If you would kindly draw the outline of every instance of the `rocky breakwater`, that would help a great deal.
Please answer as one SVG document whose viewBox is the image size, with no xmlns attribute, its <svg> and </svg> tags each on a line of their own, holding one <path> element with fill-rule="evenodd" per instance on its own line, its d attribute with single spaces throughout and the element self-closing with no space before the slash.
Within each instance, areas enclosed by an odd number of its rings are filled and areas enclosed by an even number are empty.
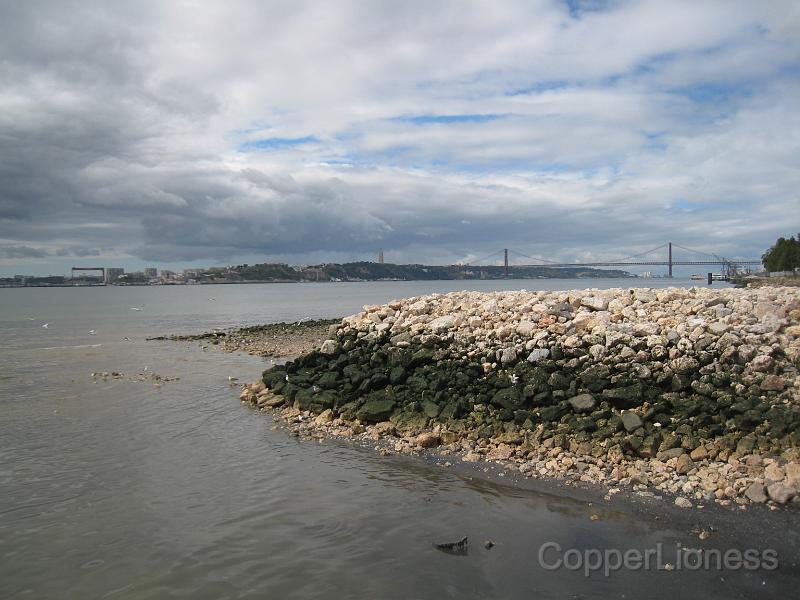
<svg viewBox="0 0 800 600">
<path fill-rule="evenodd" d="M 360 436 L 383 441 L 383 447 L 397 452 L 414 452 L 433 447 L 467 461 L 498 461 L 531 477 L 558 477 L 568 483 L 597 482 L 606 484 L 612 493 L 626 486 L 643 495 L 672 496 L 678 506 L 800 502 L 800 296 L 796 288 L 722 289 L 599 289 L 567 292 L 461 292 L 397 300 L 382 306 L 371 306 L 331 327 L 330 336 L 318 349 L 263 373 L 263 380 L 242 390 L 242 400 L 275 412 L 300 434 Z"/>
</svg>

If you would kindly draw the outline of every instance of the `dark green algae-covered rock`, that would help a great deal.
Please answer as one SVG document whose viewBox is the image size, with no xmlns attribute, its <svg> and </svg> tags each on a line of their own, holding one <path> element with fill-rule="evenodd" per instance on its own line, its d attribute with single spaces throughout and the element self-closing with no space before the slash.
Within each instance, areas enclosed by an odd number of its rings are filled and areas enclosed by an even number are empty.
<svg viewBox="0 0 800 600">
<path fill-rule="evenodd" d="M 582 349 L 555 348 L 550 357 L 531 364 L 524 360 L 486 373 L 478 360 L 464 360 L 464 352 L 452 347 L 452 340 L 434 338 L 402 348 L 393 345 L 388 338 L 358 339 L 353 335 L 340 339 L 333 354 L 310 353 L 263 372 L 264 385 L 301 409 L 318 413 L 328 409 L 346 419 L 367 422 L 393 421 L 399 428 L 421 429 L 435 422 L 445 423 L 452 429 L 498 434 L 507 431 L 531 430 L 542 425 L 545 438 L 560 431 L 596 440 L 608 439 L 644 456 L 655 453 L 667 437 L 676 438 L 678 446 L 689 446 L 710 439 L 720 439 L 721 445 L 735 450 L 745 438 L 744 446 L 765 447 L 773 450 L 800 443 L 800 414 L 788 408 L 764 405 L 756 389 L 735 395 L 731 377 L 725 373 L 703 374 L 699 362 L 696 369 L 666 377 L 656 373 L 645 381 L 635 375 L 636 362 L 625 363 L 611 357 L 610 361 L 595 361 Z M 634 408 L 641 419 L 641 425 L 631 429 L 632 418 L 626 427 L 620 413 Z M 580 396 L 581 402 L 569 401 Z"/>
</svg>

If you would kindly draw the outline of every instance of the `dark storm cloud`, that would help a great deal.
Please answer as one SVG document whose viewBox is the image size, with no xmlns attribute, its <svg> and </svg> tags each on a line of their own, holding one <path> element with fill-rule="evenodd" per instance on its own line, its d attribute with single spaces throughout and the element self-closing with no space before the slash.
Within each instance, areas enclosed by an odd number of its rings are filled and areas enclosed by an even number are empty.
<svg viewBox="0 0 800 600">
<path fill-rule="evenodd" d="M 51 251 L 48 251 L 28 246 L 22 246 L 0 245 L 0 258 L 13 259 L 56 257 L 83 257 L 100 256 L 101 250 L 97 248 L 90 248 L 78 246 L 55 248 Z"/>
<path fill-rule="evenodd" d="M 0 246 L 0 257 L 12 259 L 27 258 L 43 258 L 47 256 L 47 253 L 41 250 L 27 246 Z"/>
</svg>

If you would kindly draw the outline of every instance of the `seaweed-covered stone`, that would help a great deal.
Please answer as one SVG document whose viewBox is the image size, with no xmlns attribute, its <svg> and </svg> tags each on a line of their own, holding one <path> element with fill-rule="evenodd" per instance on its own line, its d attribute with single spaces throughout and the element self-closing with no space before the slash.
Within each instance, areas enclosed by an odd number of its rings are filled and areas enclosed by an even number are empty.
<svg viewBox="0 0 800 600">
<path fill-rule="evenodd" d="M 423 400 L 421 404 L 422 409 L 425 415 L 430 418 L 435 418 L 439 415 L 440 409 L 439 405 L 432 401 L 428 400 Z"/>
<path fill-rule="evenodd" d="M 404 410 L 395 412 L 389 419 L 395 426 L 398 431 L 406 433 L 415 434 L 421 431 L 427 426 L 428 418 L 422 413 Z"/>
<path fill-rule="evenodd" d="M 513 387 L 508 387 L 497 391 L 492 398 L 492 404 L 508 410 L 513 410 L 521 408 L 520 403 L 520 394 L 519 390 Z"/>
<path fill-rule="evenodd" d="M 366 401 L 356 412 L 357 419 L 367 422 L 379 422 L 387 420 L 393 413 L 396 403 L 393 399 L 385 398 L 380 399 L 373 399 Z"/>
<path fill-rule="evenodd" d="M 367 373 L 361 368 L 357 365 L 351 365 L 346 366 L 343 370 L 343 375 L 350 380 L 351 384 L 355 386 L 359 386 L 364 380 L 367 376 Z"/>
<path fill-rule="evenodd" d="M 631 432 L 637 429 L 643 425 L 642 420 L 638 414 L 631 412 L 626 412 L 621 415 L 622 424 L 626 431 Z"/>
<path fill-rule="evenodd" d="M 285 383 L 287 379 L 287 372 L 282 370 L 278 370 L 272 371 L 268 370 L 263 373 L 262 379 L 263 383 L 272 390 L 277 383 Z"/>
<path fill-rule="evenodd" d="M 567 405 L 563 404 L 558 404 L 556 405 L 549 406 L 542 408 L 539 412 L 540 418 L 544 421 L 556 421 L 565 415 L 568 411 Z"/>
<path fill-rule="evenodd" d="M 335 407 L 337 396 L 333 393 L 329 391 L 325 391 L 314 394 L 312 397 L 308 409 L 312 412 L 317 413 L 321 413 L 324 411 L 332 409 Z"/>
<path fill-rule="evenodd" d="M 294 401 L 296 395 L 302 388 L 296 385 L 287 382 L 282 388 L 280 392 L 283 396 L 287 397 L 290 401 Z"/>
<path fill-rule="evenodd" d="M 587 368 L 579 375 L 580 379 L 583 386 L 591 391 L 600 391 L 608 386 L 610 377 L 610 368 L 606 365 L 602 363 L 598 363 Z"/>
<path fill-rule="evenodd" d="M 594 420 L 590 417 L 584 417 L 576 421 L 575 426 L 576 431 L 583 432 L 593 432 L 597 430 L 597 425 Z"/>
<path fill-rule="evenodd" d="M 339 380 L 339 375 L 335 372 L 327 372 L 323 373 L 317 381 L 317 385 L 321 388 L 326 389 L 332 389 L 336 388 Z"/>
<path fill-rule="evenodd" d="M 554 389 L 559 390 L 563 390 L 568 388 L 570 384 L 571 380 L 568 376 L 561 372 L 557 371 L 552 373 L 548 379 L 548 385 Z"/>
<path fill-rule="evenodd" d="M 396 385 L 401 383 L 405 380 L 406 374 L 406 370 L 401 366 L 395 366 L 390 372 L 389 377 L 389 381 L 392 385 Z"/>
<path fill-rule="evenodd" d="M 591 394 L 586 393 L 571 397 L 568 401 L 572 407 L 577 412 L 590 412 L 596 407 L 596 400 Z"/>
<path fill-rule="evenodd" d="M 411 358 L 409 362 L 409 368 L 415 368 L 427 364 L 433 361 L 435 353 L 432 349 L 422 348 L 414 353 Z"/>
<path fill-rule="evenodd" d="M 642 400 L 642 386 L 639 382 L 635 384 L 623 387 L 607 389 L 603 391 L 603 397 L 609 401 L 614 406 L 621 408 L 632 408 L 641 404 Z"/>
<path fill-rule="evenodd" d="M 297 391 L 294 399 L 302 410 L 309 410 L 314 395 L 314 391 L 309 388 L 302 388 Z"/>
</svg>

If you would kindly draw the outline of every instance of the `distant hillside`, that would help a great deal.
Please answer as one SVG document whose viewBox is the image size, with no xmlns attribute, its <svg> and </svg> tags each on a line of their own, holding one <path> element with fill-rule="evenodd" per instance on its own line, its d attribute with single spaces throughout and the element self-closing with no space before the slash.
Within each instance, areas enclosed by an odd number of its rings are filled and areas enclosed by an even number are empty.
<svg viewBox="0 0 800 600">
<path fill-rule="evenodd" d="M 270 280 L 293 281 L 364 281 L 387 280 L 451 280 L 502 279 L 506 276 L 502 266 L 478 267 L 469 267 L 454 265 L 447 266 L 382 264 L 371 262 L 357 262 L 341 264 L 332 263 L 302 267 L 293 267 L 283 264 L 244 265 L 236 267 L 232 270 L 240 281 L 266 281 Z M 549 278 L 591 278 L 595 277 L 616 278 L 632 277 L 627 271 L 584 268 L 511 267 L 509 277 L 520 279 Z"/>
</svg>

